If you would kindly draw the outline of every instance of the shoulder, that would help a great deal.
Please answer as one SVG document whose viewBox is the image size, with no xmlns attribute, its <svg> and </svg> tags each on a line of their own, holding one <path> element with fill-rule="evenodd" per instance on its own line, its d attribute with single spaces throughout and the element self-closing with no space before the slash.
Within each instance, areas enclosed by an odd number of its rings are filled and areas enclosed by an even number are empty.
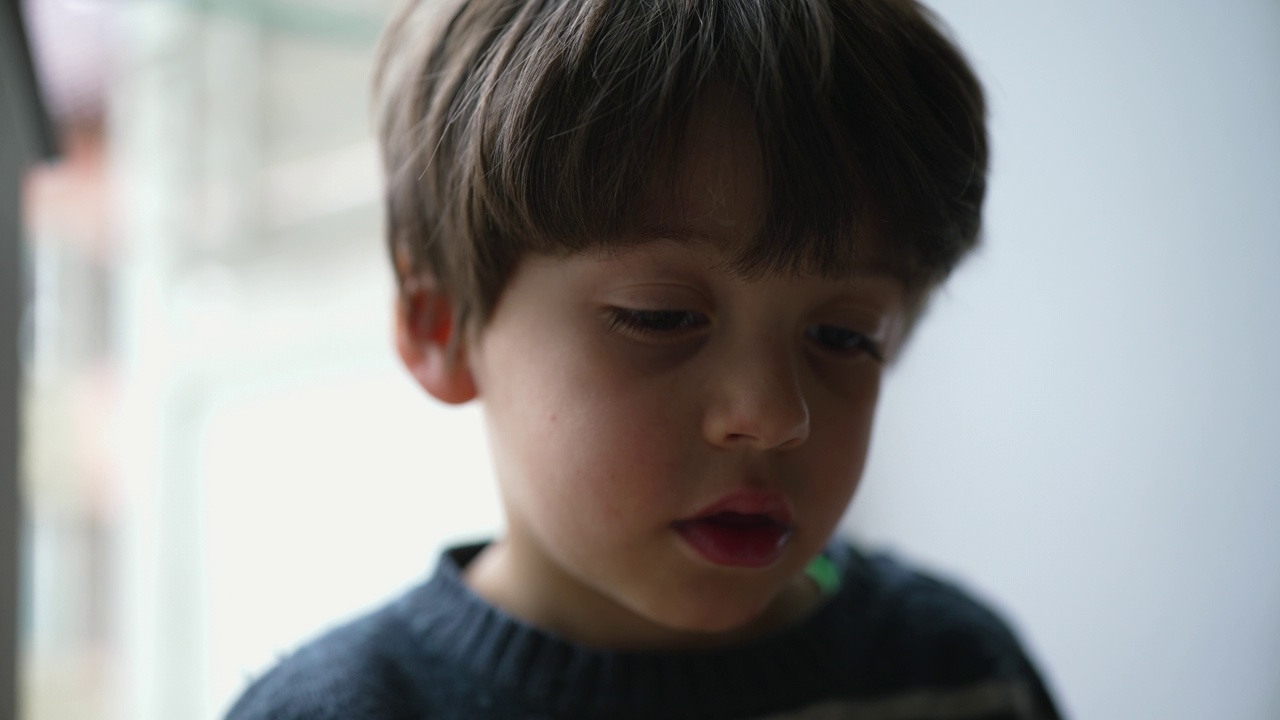
<svg viewBox="0 0 1280 720">
<path fill-rule="evenodd" d="M 396 720 L 419 717 L 424 707 L 420 684 L 412 680 L 416 658 L 411 635 L 393 604 L 330 631 L 295 651 L 250 685 L 228 712 L 227 720 L 337 720 Z"/>
<path fill-rule="evenodd" d="M 959 681 L 1008 673 L 1024 654 L 1020 643 L 1006 621 L 987 604 L 956 584 L 922 572 L 907 568 L 888 556 L 874 556 L 868 560 L 880 580 L 880 639 L 894 651 L 890 655 L 936 682 Z"/>
<path fill-rule="evenodd" d="M 1040 674 L 1013 628 L 991 605 L 957 583 L 911 567 L 888 554 L 865 554 L 846 546 L 845 579 L 858 585 L 856 613 L 867 638 L 867 666 L 880 692 L 893 693 L 925 689 L 972 695 L 994 690 L 1009 692 L 1012 703 L 1027 710 L 1018 717 L 1059 718 Z"/>
</svg>

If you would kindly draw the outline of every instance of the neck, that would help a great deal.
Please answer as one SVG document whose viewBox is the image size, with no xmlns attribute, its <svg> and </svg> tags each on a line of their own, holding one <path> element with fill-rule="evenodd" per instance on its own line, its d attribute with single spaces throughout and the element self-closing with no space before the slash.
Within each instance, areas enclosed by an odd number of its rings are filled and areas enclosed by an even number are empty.
<svg viewBox="0 0 1280 720">
<path fill-rule="evenodd" d="M 769 634 L 800 620 L 820 603 L 822 592 L 804 574 L 794 578 L 759 615 L 743 625 L 721 632 L 689 631 L 662 625 L 565 575 L 564 570 L 541 557 L 522 557 L 517 544 L 505 539 L 490 544 L 464 571 L 464 581 L 476 594 L 508 614 L 530 625 L 556 634 L 582 646 L 605 650 L 626 651 L 706 649 L 740 644 Z M 548 583 L 545 578 L 558 576 L 559 582 Z M 554 594 L 539 590 L 548 587 L 556 587 Z"/>
</svg>

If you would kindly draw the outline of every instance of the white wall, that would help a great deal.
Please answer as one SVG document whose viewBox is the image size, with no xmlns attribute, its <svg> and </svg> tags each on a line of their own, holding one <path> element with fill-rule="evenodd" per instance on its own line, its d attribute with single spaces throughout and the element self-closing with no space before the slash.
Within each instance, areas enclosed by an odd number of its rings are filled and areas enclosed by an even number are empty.
<svg viewBox="0 0 1280 720">
<path fill-rule="evenodd" d="M 1071 716 L 1082 718 L 1280 718 L 1280 279 L 1280 5 L 1272 0 L 1013 3 L 949 0 L 932 2 L 977 65 L 989 91 L 995 152 L 985 249 L 959 272 L 886 387 L 872 464 L 848 524 L 860 533 L 961 578 L 998 602 L 1024 631 Z"/>
</svg>

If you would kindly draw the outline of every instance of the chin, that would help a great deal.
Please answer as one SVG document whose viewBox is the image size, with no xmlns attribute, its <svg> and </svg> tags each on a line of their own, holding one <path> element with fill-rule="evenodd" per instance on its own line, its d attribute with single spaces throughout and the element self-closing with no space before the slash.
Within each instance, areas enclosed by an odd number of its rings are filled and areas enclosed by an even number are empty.
<svg viewBox="0 0 1280 720">
<path fill-rule="evenodd" d="M 687 602 L 674 606 L 668 601 L 652 612 L 644 613 L 653 622 L 675 632 L 689 634 L 709 641 L 718 636 L 736 637 L 747 631 L 764 617 L 776 593 L 754 601 L 745 593 L 731 593 L 719 598 L 710 593 L 690 598 Z"/>
</svg>

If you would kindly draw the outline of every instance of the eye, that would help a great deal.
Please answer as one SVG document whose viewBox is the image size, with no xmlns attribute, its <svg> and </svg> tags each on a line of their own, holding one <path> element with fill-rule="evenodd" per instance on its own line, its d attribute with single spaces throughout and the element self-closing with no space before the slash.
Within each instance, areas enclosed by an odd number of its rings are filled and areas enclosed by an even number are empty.
<svg viewBox="0 0 1280 720">
<path fill-rule="evenodd" d="M 622 308 L 609 308 L 610 324 L 611 329 L 621 330 L 640 335 L 675 335 L 684 331 L 700 327 L 705 324 L 706 318 L 699 313 L 683 310 L 649 310 Z"/>
<path fill-rule="evenodd" d="M 830 325 L 816 325 L 807 329 L 805 334 L 807 339 L 817 344 L 826 350 L 841 356 L 856 356 L 864 354 L 869 356 L 879 362 L 883 362 L 883 350 L 879 344 L 862 333 L 844 328 Z"/>
</svg>

